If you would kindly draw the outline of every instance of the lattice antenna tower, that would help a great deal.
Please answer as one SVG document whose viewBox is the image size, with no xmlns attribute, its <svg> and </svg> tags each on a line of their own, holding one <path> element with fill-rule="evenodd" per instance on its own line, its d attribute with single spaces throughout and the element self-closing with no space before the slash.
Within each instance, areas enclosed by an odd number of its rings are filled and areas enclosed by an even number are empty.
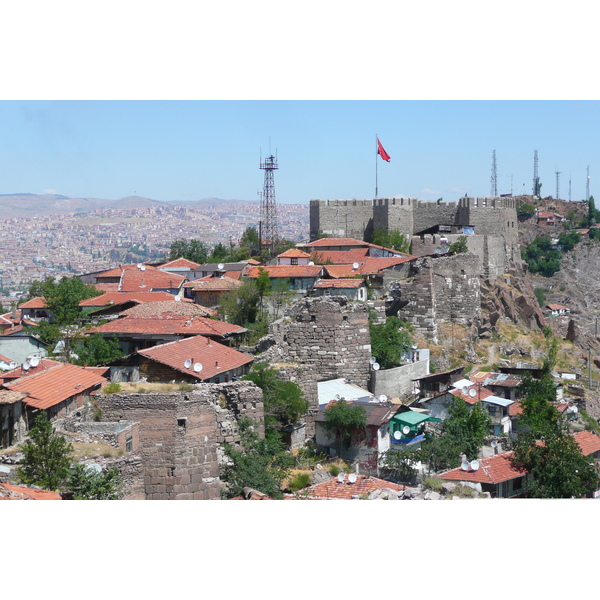
<svg viewBox="0 0 600 600">
<path fill-rule="evenodd" d="M 570 172 L 569 179 L 569 195 L 568 197 L 570 203 L 571 201 L 571 174 Z"/>
<path fill-rule="evenodd" d="M 260 237 L 261 247 L 268 247 L 269 254 L 273 257 L 278 237 L 277 214 L 274 179 L 274 171 L 278 169 L 277 160 L 275 156 L 271 155 L 260 161 L 260 169 L 265 171 L 263 190 L 261 198 L 260 213 L 260 226 L 261 232 Z"/>
<path fill-rule="evenodd" d="M 586 190 L 586 201 L 589 201 L 590 195 L 590 191 L 589 186 L 590 182 L 589 169 L 589 164 L 587 167 L 587 171 Z"/>
<path fill-rule="evenodd" d="M 556 183 L 556 199 L 558 199 L 560 198 L 559 193 L 560 173 L 561 172 L 557 170 L 557 167 L 555 167 Z"/>
<path fill-rule="evenodd" d="M 494 148 L 492 158 L 492 163 L 491 186 L 491 196 L 494 198 L 498 197 L 497 178 L 496 152 Z"/>
<path fill-rule="evenodd" d="M 536 149 L 534 152 L 534 164 L 533 187 L 533 196 L 536 197 L 540 195 L 540 186 L 538 172 L 538 152 Z"/>
</svg>

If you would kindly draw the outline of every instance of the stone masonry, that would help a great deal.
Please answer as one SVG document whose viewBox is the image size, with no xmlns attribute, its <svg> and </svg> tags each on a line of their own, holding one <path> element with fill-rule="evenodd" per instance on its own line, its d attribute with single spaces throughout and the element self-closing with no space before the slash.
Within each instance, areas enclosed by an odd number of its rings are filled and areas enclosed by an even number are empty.
<svg viewBox="0 0 600 600">
<path fill-rule="evenodd" d="M 221 482 L 219 476 L 218 447 L 223 441 L 238 442 L 235 424 L 237 418 L 246 414 L 257 422 L 259 433 L 264 435 L 264 415 L 261 390 L 249 382 L 232 382 L 221 384 L 197 384 L 194 391 L 188 393 L 180 392 L 153 394 L 123 394 L 97 395 L 96 399 L 106 421 L 131 421 L 139 423 L 139 444 L 138 453 L 142 461 L 143 491 L 145 499 L 220 499 Z"/>
</svg>

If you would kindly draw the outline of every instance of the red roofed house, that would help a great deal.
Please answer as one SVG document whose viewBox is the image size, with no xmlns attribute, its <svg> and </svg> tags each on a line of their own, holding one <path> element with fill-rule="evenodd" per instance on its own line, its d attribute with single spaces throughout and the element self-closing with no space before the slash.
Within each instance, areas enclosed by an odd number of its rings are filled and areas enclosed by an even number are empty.
<svg viewBox="0 0 600 600">
<path fill-rule="evenodd" d="M 224 294 L 237 290 L 243 285 L 240 281 L 226 276 L 220 277 L 207 276 L 203 278 L 193 280 L 184 284 L 184 292 L 187 298 L 192 298 L 196 304 L 209 308 L 217 308 Z"/>
<path fill-rule="evenodd" d="M 49 311 L 44 297 L 35 297 L 19 305 L 19 310 L 21 311 L 21 315 L 23 319 L 27 318 L 36 320 L 43 319 L 51 319 L 51 315 Z"/>
<path fill-rule="evenodd" d="M 565 220 L 563 216 L 553 212 L 543 211 L 538 211 L 536 216 L 537 220 L 537 225 L 547 227 L 557 227 L 561 222 Z"/>
<path fill-rule="evenodd" d="M 46 410 L 49 420 L 63 417 L 82 406 L 92 393 L 99 389 L 107 380 L 103 375 L 99 374 L 98 369 L 90 369 L 66 363 L 62 363 L 58 365 L 42 369 L 37 372 L 3 385 L 6 389 L 27 394 L 23 401 L 27 408 L 29 423 L 31 415 L 39 410 Z"/>
<path fill-rule="evenodd" d="M 187 278 L 175 273 L 164 272 L 150 265 L 138 264 L 131 264 L 118 267 L 95 275 L 93 284 L 103 291 L 135 292 L 164 291 L 177 296 Z M 107 285 L 112 287 L 107 289 Z"/>
<path fill-rule="evenodd" d="M 253 361 L 252 357 L 208 338 L 199 335 L 188 338 L 155 346 L 118 359 L 110 363 L 111 381 L 138 381 L 142 378 L 156 382 L 184 381 L 193 383 L 202 382 L 220 383 L 234 380 L 248 373 Z"/>
<path fill-rule="evenodd" d="M 0 500 L 62 500 L 61 495 L 57 492 L 22 486 L 5 483 L 0 483 Z"/>
<path fill-rule="evenodd" d="M 550 311 L 550 316 L 559 316 L 566 315 L 570 313 L 570 309 L 564 306 L 557 304 L 546 304 L 544 307 Z"/>
<path fill-rule="evenodd" d="M 350 301 L 367 301 L 367 287 L 363 279 L 352 278 L 350 279 L 341 278 L 337 279 L 319 279 L 312 289 L 315 296 L 329 296 L 333 295 L 346 297 Z"/>
<path fill-rule="evenodd" d="M 164 291 L 149 291 L 145 292 L 107 292 L 99 296 L 80 301 L 79 305 L 86 313 L 95 312 L 94 316 L 101 316 L 116 315 L 136 305 L 148 302 L 162 302 L 185 301 L 183 298 Z"/>
<path fill-rule="evenodd" d="M 309 265 L 311 258 L 310 254 L 307 253 L 295 248 L 289 249 L 282 253 L 277 256 L 277 265 Z"/>
<path fill-rule="evenodd" d="M 526 484 L 532 480 L 532 475 L 527 472 L 516 467 L 512 462 L 513 451 L 502 453 L 486 458 L 471 462 L 466 470 L 461 467 L 444 472 L 437 476 L 447 481 L 479 483 L 483 492 L 489 492 L 492 497 L 505 498 L 517 496 L 523 493 Z M 477 469 L 472 468 L 478 465 Z"/>
</svg>

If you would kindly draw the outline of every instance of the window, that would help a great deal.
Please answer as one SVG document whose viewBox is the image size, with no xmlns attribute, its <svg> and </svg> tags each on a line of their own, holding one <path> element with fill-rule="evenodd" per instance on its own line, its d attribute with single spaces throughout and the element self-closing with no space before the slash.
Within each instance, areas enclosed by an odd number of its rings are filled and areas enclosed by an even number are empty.
<svg viewBox="0 0 600 600">
<path fill-rule="evenodd" d="M 183 433 L 185 433 L 186 429 L 187 418 L 183 417 L 185 418 L 178 418 L 177 420 L 178 430 Z"/>
<path fill-rule="evenodd" d="M 128 437 L 126 440 L 126 452 L 132 452 L 133 448 L 133 439 L 132 437 Z"/>
<path fill-rule="evenodd" d="M 290 259 L 290 264 L 293 265 L 298 265 L 298 258 L 296 257 Z"/>
</svg>

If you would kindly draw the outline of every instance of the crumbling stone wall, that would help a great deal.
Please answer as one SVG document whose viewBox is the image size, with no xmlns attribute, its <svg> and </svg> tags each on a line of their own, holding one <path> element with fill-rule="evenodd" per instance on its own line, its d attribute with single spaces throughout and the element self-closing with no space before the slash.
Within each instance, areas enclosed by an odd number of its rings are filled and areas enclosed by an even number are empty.
<svg viewBox="0 0 600 600">
<path fill-rule="evenodd" d="M 247 415 L 256 421 L 259 435 L 264 435 L 264 415 L 261 390 L 249 381 L 219 384 L 197 384 L 194 391 L 188 393 L 180 392 L 153 394 L 116 394 L 95 396 L 99 407 L 102 411 L 104 420 L 115 421 L 127 420 L 139 423 L 139 453 L 142 463 L 144 498 L 149 499 L 220 499 L 220 485 L 218 457 L 217 452 L 219 443 L 224 441 L 239 442 L 235 423 L 240 416 Z"/>
</svg>

